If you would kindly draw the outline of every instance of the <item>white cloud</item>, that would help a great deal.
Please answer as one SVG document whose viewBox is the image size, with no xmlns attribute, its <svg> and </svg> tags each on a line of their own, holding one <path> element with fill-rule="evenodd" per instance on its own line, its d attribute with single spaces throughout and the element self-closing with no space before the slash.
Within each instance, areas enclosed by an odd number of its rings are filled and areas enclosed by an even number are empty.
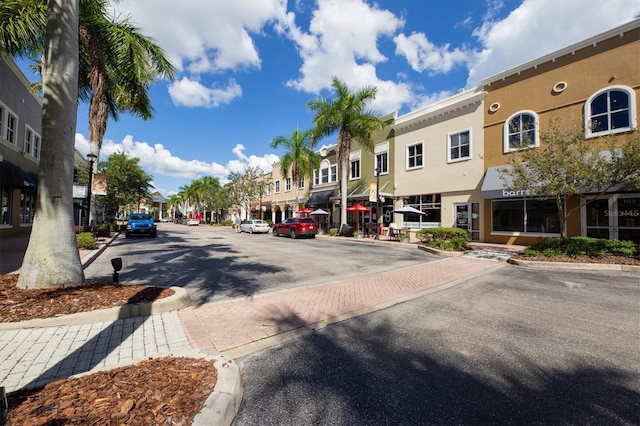
<svg viewBox="0 0 640 426">
<path fill-rule="evenodd" d="M 413 33 L 407 37 L 403 33 L 394 38 L 396 45 L 396 49 L 395 53 L 405 57 L 413 69 L 418 72 L 427 71 L 431 74 L 442 73 L 446 73 L 452 70 L 455 66 L 464 64 L 473 56 L 473 52 L 467 51 L 459 48 L 451 49 L 449 43 L 439 47 L 429 41 L 424 33 Z"/>
<path fill-rule="evenodd" d="M 410 100 L 412 96 L 410 85 L 381 79 L 377 76 L 376 65 L 388 60 L 378 49 L 378 39 L 382 37 L 393 37 L 396 31 L 404 25 L 404 21 L 388 11 L 360 0 L 342 1 L 318 0 L 318 7 L 314 12 L 307 33 L 295 24 L 293 14 L 288 14 L 276 28 L 287 35 L 297 46 L 303 63 L 300 69 L 300 77 L 287 81 L 287 86 L 309 93 L 317 94 L 330 86 L 332 76 L 336 76 L 351 87 L 357 88 L 369 85 L 378 87 L 378 95 L 371 107 L 382 113 L 391 112 Z M 358 25 L 353 24 L 356 16 Z"/>
<path fill-rule="evenodd" d="M 103 140 L 100 158 L 104 162 L 112 153 L 123 153 L 129 157 L 138 158 L 140 166 L 156 178 L 161 176 L 179 179 L 186 179 L 193 180 L 203 176 L 218 177 L 222 183 L 226 180 L 230 172 L 242 172 L 248 167 L 259 167 L 266 172 L 271 171 L 272 164 L 280 160 L 276 154 L 267 154 L 261 157 L 254 155 L 248 156 L 244 154 L 244 146 L 238 144 L 231 150 L 237 159 L 230 160 L 226 165 L 198 160 L 186 160 L 175 156 L 161 144 L 151 144 L 147 142 L 135 141 L 132 135 L 128 135 L 119 143 L 109 140 Z M 89 142 L 82 134 L 76 133 L 75 146 L 81 153 L 85 154 L 89 152 Z"/>
<path fill-rule="evenodd" d="M 242 96 L 242 89 L 234 79 L 229 79 L 226 87 L 218 87 L 215 85 L 210 88 L 206 87 L 199 82 L 184 77 L 169 86 L 169 94 L 175 105 L 179 106 L 196 107 L 218 107 L 222 105 L 228 104 L 235 99 Z"/>
<path fill-rule="evenodd" d="M 476 29 L 474 34 L 482 45 L 482 51 L 477 57 L 477 61 L 470 68 L 467 88 L 475 87 L 481 79 L 485 78 L 570 45 L 605 31 L 637 17 L 640 13 L 640 1 L 617 0 L 546 1 L 534 0 L 525 0 L 502 21 L 493 21 L 493 9 L 488 13 L 482 26 Z M 492 3 L 491 8 L 497 5 Z"/>
</svg>

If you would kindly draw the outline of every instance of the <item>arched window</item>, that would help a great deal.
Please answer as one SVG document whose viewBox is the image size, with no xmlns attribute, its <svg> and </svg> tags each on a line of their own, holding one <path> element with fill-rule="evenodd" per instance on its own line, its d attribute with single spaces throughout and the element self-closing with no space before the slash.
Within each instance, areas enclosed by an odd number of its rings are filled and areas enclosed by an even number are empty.
<svg viewBox="0 0 640 426">
<path fill-rule="evenodd" d="M 618 133 L 631 130 L 636 127 L 635 104 L 635 92 L 630 88 L 623 86 L 612 86 L 593 94 L 587 101 L 585 105 L 585 127 L 586 137 L 593 137 Z"/>
<path fill-rule="evenodd" d="M 539 146 L 538 127 L 539 127 L 537 114 L 531 111 L 520 111 L 507 119 L 504 126 L 504 152 L 508 152 L 521 149 Z"/>
</svg>

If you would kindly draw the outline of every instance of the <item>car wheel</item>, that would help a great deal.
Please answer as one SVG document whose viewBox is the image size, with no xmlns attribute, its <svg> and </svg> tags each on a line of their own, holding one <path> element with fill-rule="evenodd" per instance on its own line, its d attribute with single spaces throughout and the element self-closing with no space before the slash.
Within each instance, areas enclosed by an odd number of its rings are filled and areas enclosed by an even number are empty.
<svg viewBox="0 0 640 426">
<path fill-rule="evenodd" d="M 155 231 L 151 232 L 150 236 L 153 238 L 156 238 L 157 234 L 157 233 L 158 232 Z"/>
<path fill-rule="evenodd" d="M 292 239 L 296 239 L 298 235 L 297 234 L 295 230 L 293 229 L 292 228 L 290 232 L 290 236 Z"/>
<path fill-rule="evenodd" d="M 254 233 L 253 228 L 250 228 L 249 231 L 250 234 L 253 234 Z"/>
<path fill-rule="evenodd" d="M 126 232 L 125 236 L 126 238 L 130 238 L 130 233 L 128 232 Z"/>
<path fill-rule="evenodd" d="M 274 237 L 278 237 L 279 235 L 277 230 L 274 226 L 273 231 L 273 235 Z"/>
</svg>

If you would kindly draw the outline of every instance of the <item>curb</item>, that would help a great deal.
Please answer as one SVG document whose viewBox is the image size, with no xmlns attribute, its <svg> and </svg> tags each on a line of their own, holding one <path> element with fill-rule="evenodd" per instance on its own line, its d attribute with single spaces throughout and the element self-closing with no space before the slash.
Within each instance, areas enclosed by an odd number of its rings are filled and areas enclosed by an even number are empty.
<svg viewBox="0 0 640 426">
<path fill-rule="evenodd" d="M 81 259 L 82 267 L 83 270 L 87 268 L 110 244 L 119 236 L 120 232 L 117 232 L 111 237 L 102 245 L 97 249 L 92 251 Z"/>
<path fill-rule="evenodd" d="M 524 267 L 535 268 L 557 269 L 582 270 L 608 271 L 631 272 L 640 272 L 640 266 L 619 264 L 609 264 L 587 263 L 554 262 L 536 261 L 530 261 L 510 258 L 506 261 L 511 264 Z"/>
<path fill-rule="evenodd" d="M 38 328 L 62 326 L 79 325 L 91 323 L 111 321 L 139 316 L 146 316 L 166 312 L 182 309 L 190 305 L 190 298 L 187 291 L 183 288 L 179 287 L 169 287 L 175 291 L 173 295 L 155 301 L 102 309 L 86 312 L 82 312 L 50 318 L 42 318 L 10 323 L 0 323 L 0 331 L 19 329 Z"/>
<path fill-rule="evenodd" d="M 418 245 L 418 248 L 429 253 L 438 255 L 446 257 L 458 257 L 463 256 L 465 252 L 461 251 L 449 251 L 441 250 L 429 247 L 422 245 Z"/>
</svg>

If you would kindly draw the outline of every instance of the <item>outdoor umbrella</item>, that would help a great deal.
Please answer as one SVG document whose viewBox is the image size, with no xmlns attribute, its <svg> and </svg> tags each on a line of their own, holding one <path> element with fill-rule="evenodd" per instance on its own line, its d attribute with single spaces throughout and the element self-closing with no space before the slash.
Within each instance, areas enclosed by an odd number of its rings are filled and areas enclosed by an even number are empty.
<svg viewBox="0 0 640 426">
<path fill-rule="evenodd" d="M 325 228 L 325 219 L 322 219 L 323 216 L 328 216 L 331 214 L 330 213 L 322 209 L 318 209 L 310 213 L 310 215 L 315 216 L 319 216 L 322 218 L 318 220 L 321 223 L 323 231 Z"/>
<path fill-rule="evenodd" d="M 295 211 L 296 214 L 308 214 L 312 212 L 312 210 L 308 208 L 303 208 L 303 209 Z"/>
<path fill-rule="evenodd" d="M 372 210 L 371 209 L 360 204 L 357 204 L 346 208 L 347 211 L 360 213 L 361 212 L 369 212 Z M 355 223 L 357 223 L 357 229 L 359 232 L 359 220 Z"/>
<path fill-rule="evenodd" d="M 395 213 L 406 214 L 417 214 L 424 215 L 425 213 L 413 207 L 409 206 L 404 206 L 400 208 L 392 211 Z"/>
</svg>

